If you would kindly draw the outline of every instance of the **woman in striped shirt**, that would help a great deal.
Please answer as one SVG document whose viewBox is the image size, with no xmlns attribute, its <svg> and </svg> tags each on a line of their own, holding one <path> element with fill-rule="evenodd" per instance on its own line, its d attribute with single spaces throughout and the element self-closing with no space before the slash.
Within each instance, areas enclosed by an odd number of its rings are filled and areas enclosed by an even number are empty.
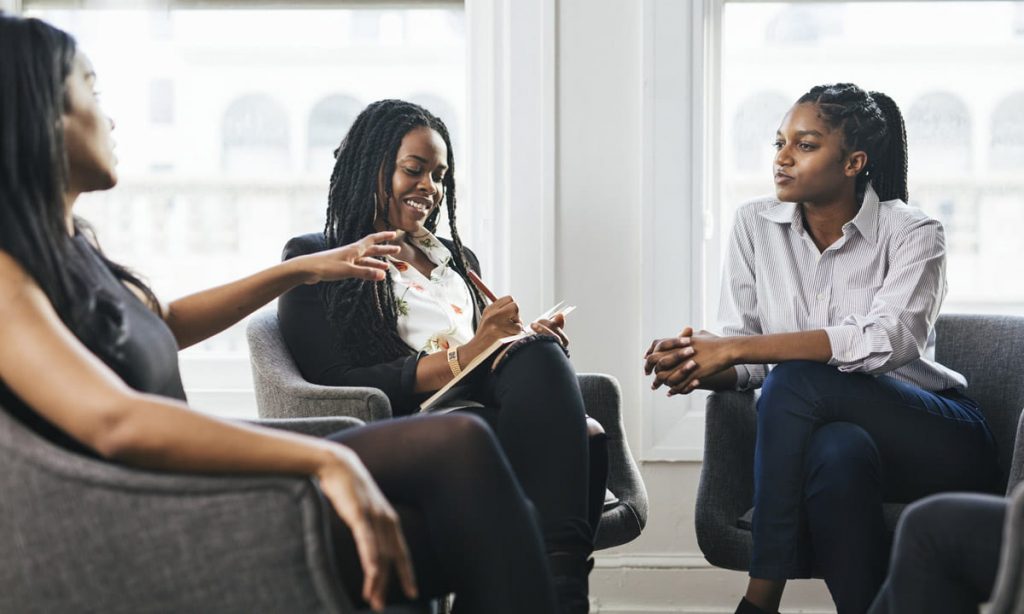
<svg viewBox="0 0 1024 614">
<path fill-rule="evenodd" d="M 787 579 L 823 575 L 841 614 L 865 612 L 884 578 L 889 538 L 882 517 L 882 501 L 909 501 L 943 490 L 994 490 L 999 481 L 993 438 L 976 403 L 967 396 L 964 376 L 934 362 L 935 322 L 946 291 L 944 234 L 940 223 L 907 204 L 905 128 L 899 108 L 888 96 L 847 84 L 812 87 L 786 114 L 777 132 L 773 167 L 776 195 L 746 203 L 737 210 L 719 304 L 724 337 L 686 328 L 679 337 L 654 341 L 646 357 L 646 372 L 655 374 L 653 388 L 667 386 L 669 395 L 688 393 L 698 388 L 716 390 L 761 388 L 758 404 L 752 558 L 748 590 L 736 612 L 775 612 Z"/>
</svg>

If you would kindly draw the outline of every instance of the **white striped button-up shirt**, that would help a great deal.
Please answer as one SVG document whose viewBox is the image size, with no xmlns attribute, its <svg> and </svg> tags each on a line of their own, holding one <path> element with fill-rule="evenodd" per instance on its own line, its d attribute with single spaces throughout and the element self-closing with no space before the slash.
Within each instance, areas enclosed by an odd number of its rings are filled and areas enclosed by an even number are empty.
<svg viewBox="0 0 1024 614">
<path fill-rule="evenodd" d="M 744 203 L 737 212 L 723 278 L 719 317 L 724 335 L 758 335 L 823 329 L 828 336 L 833 354 L 829 363 L 844 372 L 884 374 L 927 390 L 966 389 L 965 377 L 934 361 L 935 322 L 946 293 L 944 233 L 940 223 L 900 200 L 880 202 L 869 184 L 859 213 L 843 227 L 842 237 L 820 253 L 804 226 L 801 206 L 767 197 Z M 772 365 L 738 365 L 738 389 L 759 388 Z"/>
</svg>

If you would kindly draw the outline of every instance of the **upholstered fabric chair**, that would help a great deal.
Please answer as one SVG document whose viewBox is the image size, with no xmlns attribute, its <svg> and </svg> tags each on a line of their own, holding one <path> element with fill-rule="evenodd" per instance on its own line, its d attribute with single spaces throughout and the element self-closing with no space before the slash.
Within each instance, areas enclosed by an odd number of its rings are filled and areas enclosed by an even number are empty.
<svg viewBox="0 0 1024 614">
<path fill-rule="evenodd" d="M 696 529 L 699 546 L 709 562 L 717 567 L 746 571 L 749 567 L 752 543 L 749 525 L 753 502 L 753 459 L 756 430 L 755 393 L 721 392 L 710 395 L 707 402 L 704 458 L 696 505 Z M 941 315 L 936 326 L 936 360 L 962 374 L 968 379 L 969 393 L 980 405 L 988 420 L 996 441 L 1000 463 L 1005 475 L 1010 476 L 1009 491 L 1021 478 L 1024 461 L 1024 438 L 1017 436 L 1018 419 L 1024 406 L 1024 372 L 1021 367 L 1024 350 L 1024 317 L 987 315 Z M 884 503 L 885 523 L 892 531 L 905 505 Z"/>
<path fill-rule="evenodd" d="M 259 413 L 263 418 L 288 418 L 318 416 L 351 416 L 367 421 L 386 419 L 392 416 L 389 400 L 381 391 L 373 388 L 321 386 L 309 383 L 302 377 L 280 333 L 276 312 L 267 310 L 255 314 L 248 322 L 247 333 Z M 606 431 L 609 450 L 609 491 L 615 495 L 607 500 L 596 537 L 596 547 L 600 549 L 624 544 L 636 538 L 645 526 L 647 514 L 647 493 L 638 469 L 630 452 L 623 428 L 621 413 L 621 394 L 616 380 L 608 375 L 580 374 L 579 380 L 588 414 L 599 422 Z"/>
<path fill-rule="evenodd" d="M 328 532 L 323 504 L 311 480 L 284 476 L 204 476 L 142 471 L 77 455 L 42 439 L 0 408 L 0 550 L 0 612 L 61 614 L 87 612 L 117 614 L 201 612 L 236 613 L 355 613 L 340 585 L 327 542 Z M 265 425 L 321 437 L 361 423 L 356 419 L 335 417 L 314 419 L 260 421 Z M 393 614 L 429 611 L 427 605 L 390 609 Z"/>
</svg>

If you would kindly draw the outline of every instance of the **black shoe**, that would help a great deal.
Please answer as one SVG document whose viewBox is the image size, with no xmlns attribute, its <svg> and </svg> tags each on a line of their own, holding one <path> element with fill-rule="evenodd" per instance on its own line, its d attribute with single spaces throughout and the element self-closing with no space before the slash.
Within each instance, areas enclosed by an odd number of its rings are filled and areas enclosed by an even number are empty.
<svg viewBox="0 0 1024 614">
<path fill-rule="evenodd" d="M 575 553 L 559 552 L 547 555 L 552 573 L 554 590 L 560 611 L 564 614 L 589 614 L 589 600 L 588 595 L 589 589 L 588 576 L 594 565 L 594 560 Z"/>
<path fill-rule="evenodd" d="M 762 609 L 749 601 L 744 596 L 737 607 L 734 614 L 774 614 Z"/>
</svg>

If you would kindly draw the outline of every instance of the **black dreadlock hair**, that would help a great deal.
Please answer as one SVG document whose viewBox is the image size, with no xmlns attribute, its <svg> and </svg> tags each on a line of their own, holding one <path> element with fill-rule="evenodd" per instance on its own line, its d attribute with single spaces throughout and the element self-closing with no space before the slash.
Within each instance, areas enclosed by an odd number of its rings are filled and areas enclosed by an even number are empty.
<svg viewBox="0 0 1024 614">
<path fill-rule="evenodd" d="M 452 260 L 453 269 L 464 278 L 479 309 L 484 307 L 483 298 L 468 278 L 467 257 L 456 227 L 455 161 L 448 130 L 443 121 L 421 106 L 406 101 L 389 99 L 374 102 L 361 112 L 335 152 L 336 161 L 331 177 L 324 234 L 329 249 L 349 244 L 373 232 L 379 182 L 383 184 L 385 203 L 393 196 L 392 178 L 401 141 L 413 128 L 426 127 L 438 132 L 446 144 L 448 171 L 442 179 L 451 235 L 455 248 Z M 405 356 L 416 351 L 404 342 L 397 332 L 398 308 L 389 272 L 383 282 L 348 279 L 320 285 L 320 295 L 341 351 L 357 364 L 370 365 Z M 425 227 L 434 234 L 440 211 L 438 207 L 426 218 Z"/>
<path fill-rule="evenodd" d="M 40 287 L 62 320 L 90 350 L 102 357 L 116 357 L 124 334 L 122 299 L 104 290 L 82 258 L 76 243 L 68 233 L 64 196 L 67 189 L 70 171 L 61 119 L 68 105 L 66 81 L 72 72 L 78 45 L 69 34 L 37 19 L 26 19 L 0 13 L 0 249 L 10 255 Z M 116 278 L 140 289 L 155 309 L 158 303 L 146 284 L 130 270 L 107 259 L 96 247 L 96 251 Z M 73 222 L 76 233 L 90 238 L 90 242 L 97 246 L 93 233 L 84 220 L 76 217 Z"/>
<path fill-rule="evenodd" d="M 856 183 L 857 194 L 860 199 L 869 181 L 882 201 L 896 199 L 908 202 L 907 174 L 908 164 L 907 140 L 904 121 L 899 108 L 890 97 L 880 92 L 868 92 L 851 83 L 815 86 L 798 100 L 796 104 L 811 103 L 818 105 L 820 116 L 833 128 L 841 128 L 844 134 L 844 144 L 848 152 L 865 151 L 868 159 L 865 170 L 858 175 Z"/>
</svg>

